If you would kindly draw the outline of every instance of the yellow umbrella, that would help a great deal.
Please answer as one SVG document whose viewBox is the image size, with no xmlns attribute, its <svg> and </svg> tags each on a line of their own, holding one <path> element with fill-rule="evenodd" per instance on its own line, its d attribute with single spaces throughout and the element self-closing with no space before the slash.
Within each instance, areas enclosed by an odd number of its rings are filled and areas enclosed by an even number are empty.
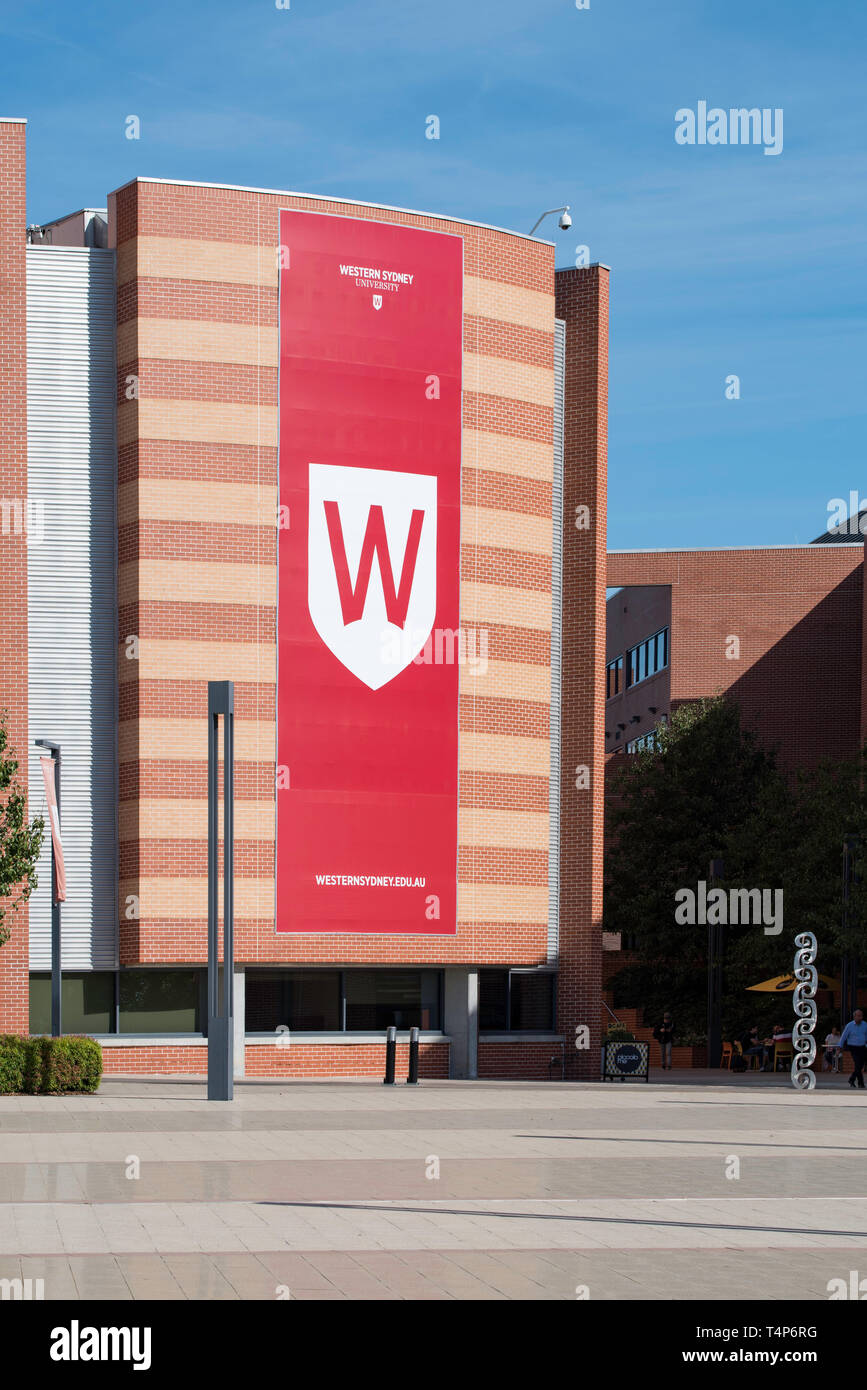
<svg viewBox="0 0 867 1390">
<path fill-rule="evenodd" d="M 797 984 L 794 974 L 788 973 L 759 983 L 753 986 L 747 987 L 750 991 L 758 992 L 777 993 L 792 992 Z M 817 988 L 827 990 L 840 990 L 840 981 L 833 978 L 819 975 Z"/>
</svg>

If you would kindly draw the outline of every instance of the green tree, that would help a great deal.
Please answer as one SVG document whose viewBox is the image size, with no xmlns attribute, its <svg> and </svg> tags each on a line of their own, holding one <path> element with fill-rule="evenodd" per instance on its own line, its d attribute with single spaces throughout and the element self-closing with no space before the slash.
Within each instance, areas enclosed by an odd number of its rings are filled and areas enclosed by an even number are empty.
<svg viewBox="0 0 867 1390">
<path fill-rule="evenodd" d="M 650 1016 L 672 1008 L 681 1031 L 703 1032 L 706 1025 L 707 929 L 675 923 L 674 893 L 707 878 L 710 858 L 723 858 L 725 873 L 718 886 L 782 890 L 782 930 L 771 935 L 757 925 L 730 925 L 726 928 L 722 1010 L 724 1035 L 737 1036 L 755 1021 L 763 1031 L 790 1018 L 791 996 L 749 992 L 752 985 L 792 970 L 795 934 L 809 929 L 817 936 L 819 973 L 837 975 L 844 952 L 867 959 L 867 753 L 785 777 L 773 759 L 741 725 L 737 704 L 722 697 L 681 707 L 658 733 L 658 751 L 646 750 L 625 760 L 613 781 L 612 840 L 607 858 L 605 928 L 628 932 L 638 960 L 618 973 L 614 982 L 615 1005 L 644 1006 Z M 842 922 L 843 838 L 855 836 L 856 849 L 848 924 Z"/>
<path fill-rule="evenodd" d="M 732 994 L 742 979 L 757 965 L 772 958 L 776 942 L 783 956 L 779 970 L 792 970 L 795 936 L 802 931 L 814 932 L 818 947 L 817 964 L 821 975 L 839 976 L 843 954 L 867 959 L 867 757 L 862 750 L 854 757 L 838 762 L 824 761 L 815 770 L 797 772 L 788 786 L 777 788 L 756 807 L 753 816 L 732 839 L 732 856 L 744 880 L 777 884 L 783 889 L 784 931 L 771 941 L 754 932 L 746 934 L 753 939 L 738 941 L 725 975 Z M 844 926 L 842 909 L 843 841 L 848 834 L 855 838 L 854 880 L 851 886 L 848 920 Z M 768 976 L 780 972 L 768 968 Z"/>
<path fill-rule="evenodd" d="M 605 929 L 628 933 L 638 960 L 620 972 L 614 982 L 615 1005 L 644 1006 L 650 1017 L 668 1008 L 676 1012 L 679 1031 L 703 1032 L 706 1022 L 707 943 L 705 927 L 680 925 L 675 921 L 676 891 L 707 879 L 710 859 L 724 858 L 727 884 L 741 868 L 732 858 L 739 834 L 753 818 L 756 805 L 775 804 L 787 792 L 772 755 L 761 748 L 754 735 L 742 728 L 738 704 L 718 696 L 681 706 L 657 732 L 657 749 L 645 749 L 625 759 L 612 778 L 609 851 L 606 857 Z"/>
<path fill-rule="evenodd" d="M 44 820 L 39 817 L 28 823 L 26 794 L 18 779 L 19 765 L 10 749 L 5 715 L 0 712 L 0 948 L 11 936 L 11 918 L 22 903 L 26 902 L 37 882 L 35 868 L 44 836 Z"/>
</svg>

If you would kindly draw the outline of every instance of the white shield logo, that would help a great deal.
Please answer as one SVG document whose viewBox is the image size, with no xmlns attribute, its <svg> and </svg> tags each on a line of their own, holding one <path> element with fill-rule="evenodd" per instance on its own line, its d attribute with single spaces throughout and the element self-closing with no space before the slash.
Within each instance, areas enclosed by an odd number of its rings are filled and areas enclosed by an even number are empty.
<svg viewBox="0 0 867 1390">
<path fill-rule="evenodd" d="M 432 629 L 436 613 L 437 477 L 388 470 L 309 464 L 308 583 L 308 608 L 314 627 L 326 646 L 349 671 L 374 691 L 397 677 L 422 650 Z"/>
<path fill-rule="evenodd" d="M 375 310 L 379 310 L 382 305 L 382 295 L 378 294 L 374 294 L 372 298 L 373 298 L 373 306 Z"/>
</svg>

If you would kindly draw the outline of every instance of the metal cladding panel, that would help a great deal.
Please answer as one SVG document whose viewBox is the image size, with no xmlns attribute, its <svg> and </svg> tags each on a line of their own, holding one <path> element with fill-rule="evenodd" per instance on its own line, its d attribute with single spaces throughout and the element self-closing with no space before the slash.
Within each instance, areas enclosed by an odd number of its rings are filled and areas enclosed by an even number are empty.
<svg viewBox="0 0 867 1390">
<path fill-rule="evenodd" d="M 560 881 L 561 720 L 562 614 L 563 595 L 562 590 L 564 461 L 565 363 L 566 326 L 564 321 L 556 320 L 554 346 L 554 453 L 552 503 L 553 542 L 552 557 L 551 698 L 550 737 L 548 961 L 556 964 L 559 951 Z"/>
<path fill-rule="evenodd" d="M 29 780 L 31 814 L 44 811 L 45 798 L 35 738 L 49 738 L 61 744 L 61 819 L 68 896 L 62 907 L 62 962 L 64 969 L 113 969 L 117 963 L 117 713 L 115 256 L 113 251 L 57 247 L 32 247 L 27 252 L 28 540 Z M 33 970 L 50 969 L 51 878 L 49 838 L 46 834 L 30 909 L 30 963 Z"/>
</svg>

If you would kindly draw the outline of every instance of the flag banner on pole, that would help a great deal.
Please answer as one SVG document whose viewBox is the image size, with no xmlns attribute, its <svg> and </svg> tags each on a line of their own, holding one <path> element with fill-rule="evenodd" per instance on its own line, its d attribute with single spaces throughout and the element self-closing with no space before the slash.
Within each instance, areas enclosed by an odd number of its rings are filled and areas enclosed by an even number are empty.
<svg viewBox="0 0 867 1390">
<path fill-rule="evenodd" d="M 66 877 L 55 783 L 55 759 L 48 757 L 40 757 L 46 796 L 49 812 L 49 818 L 54 854 L 54 902 L 62 902 L 66 901 Z"/>
</svg>

